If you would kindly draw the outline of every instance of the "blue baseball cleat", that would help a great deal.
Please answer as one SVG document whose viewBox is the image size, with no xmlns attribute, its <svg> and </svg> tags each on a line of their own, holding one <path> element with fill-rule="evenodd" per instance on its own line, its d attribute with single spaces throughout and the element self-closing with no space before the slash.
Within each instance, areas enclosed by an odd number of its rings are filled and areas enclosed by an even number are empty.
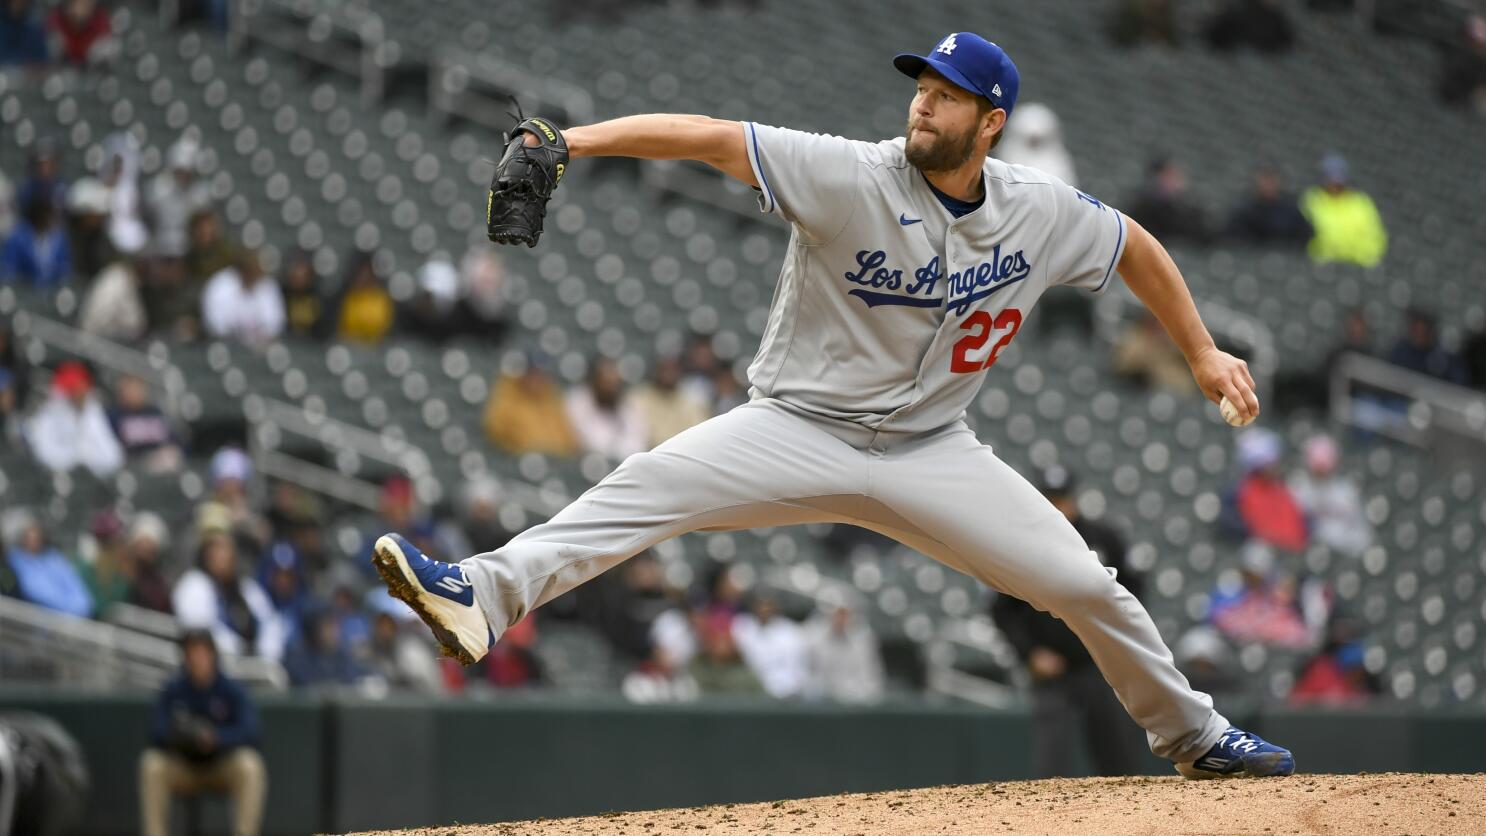
<svg viewBox="0 0 1486 836">
<path fill-rule="evenodd" d="M 1229 727 L 1209 751 L 1194 761 L 1176 764 L 1177 771 L 1187 779 L 1198 780 L 1228 778 L 1288 776 L 1294 772 L 1295 762 L 1291 752 L 1235 727 Z"/>
<path fill-rule="evenodd" d="M 484 656 L 495 641 L 494 635 L 474 598 L 473 591 L 460 566 L 430 559 L 399 534 L 388 534 L 379 538 L 374 545 L 372 561 L 391 595 L 406 603 L 430 628 L 445 654 L 457 659 L 464 665 L 472 665 Z"/>
</svg>

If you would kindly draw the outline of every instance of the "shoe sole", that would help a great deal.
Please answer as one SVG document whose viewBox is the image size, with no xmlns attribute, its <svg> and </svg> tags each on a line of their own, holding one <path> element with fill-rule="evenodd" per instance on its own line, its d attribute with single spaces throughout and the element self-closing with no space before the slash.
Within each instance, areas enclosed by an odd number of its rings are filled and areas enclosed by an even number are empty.
<svg viewBox="0 0 1486 836">
<path fill-rule="evenodd" d="M 434 611 L 425 601 L 428 593 L 420 593 L 420 586 L 400 548 L 389 537 L 380 537 L 374 547 L 372 561 L 390 594 L 410 607 L 430 629 L 439 645 L 442 654 L 456 659 L 464 666 L 470 666 L 478 661 L 460 640 L 453 627 L 446 623 L 444 616 Z"/>
<path fill-rule="evenodd" d="M 1187 780 L 1211 780 L 1241 778 L 1281 777 L 1293 774 L 1295 768 L 1293 755 L 1287 752 L 1271 752 L 1245 757 L 1242 762 L 1245 769 L 1228 773 L 1220 773 L 1196 768 L 1190 763 L 1175 763 L 1176 770 Z"/>
</svg>

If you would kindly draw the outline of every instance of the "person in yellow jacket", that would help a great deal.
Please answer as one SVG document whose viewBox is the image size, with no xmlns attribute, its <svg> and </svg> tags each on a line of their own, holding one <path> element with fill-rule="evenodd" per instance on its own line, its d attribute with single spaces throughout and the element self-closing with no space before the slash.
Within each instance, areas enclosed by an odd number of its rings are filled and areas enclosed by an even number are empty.
<svg viewBox="0 0 1486 836">
<path fill-rule="evenodd" d="M 579 452 L 578 441 L 568 418 L 562 388 L 551 378 L 546 357 L 534 356 L 528 360 L 527 367 L 519 372 L 502 374 L 496 381 L 484 411 L 483 426 L 488 439 L 496 446 L 514 455 L 532 452 L 561 456 L 573 456 Z"/>
<path fill-rule="evenodd" d="M 1307 247 L 1312 260 L 1318 262 L 1346 262 L 1368 267 L 1377 266 L 1387 249 L 1387 235 L 1375 204 L 1367 194 L 1348 185 L 1349 165 L 1340 154 L 1332 153 L 1324 158 L 1321 165 L 1323 184 L 1308 189 L 1301 197 L 1300 208 L 1315 231 Z"/>
<path fill-rule="evenodd" d="M 357 255 L 348 276 L 337 317 L 337 336 L 343 340 L 371 345 L 380 343 L 393 326 L 395 314 L 394 302 L 377 273 L 370 253 Z"/>
</svg>

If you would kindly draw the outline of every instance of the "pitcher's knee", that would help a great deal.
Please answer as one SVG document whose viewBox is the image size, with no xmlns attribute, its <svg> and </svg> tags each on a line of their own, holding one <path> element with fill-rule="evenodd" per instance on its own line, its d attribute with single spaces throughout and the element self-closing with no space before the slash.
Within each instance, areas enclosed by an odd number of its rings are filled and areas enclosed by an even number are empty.
<svg viewBox="0 0 1486 836">
<path fill-rule="evenodd" d="M 1056 577 L 1051 588 L 1044 595 L 1041 603 L 1053 615 L 1061 617 L 1066 613 L 1089 613 L 1114 605 L 1124 593 L 1124 589 L 1104 567 L 1096 563 L 1088 568 Z"/>
</svg>

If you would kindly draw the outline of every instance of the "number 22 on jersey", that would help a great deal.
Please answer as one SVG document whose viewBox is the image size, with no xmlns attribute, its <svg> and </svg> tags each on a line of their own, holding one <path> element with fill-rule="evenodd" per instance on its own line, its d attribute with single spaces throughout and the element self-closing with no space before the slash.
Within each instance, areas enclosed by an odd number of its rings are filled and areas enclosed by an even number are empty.
<svg viewBox="0 0 1486 836">
<path fill-rule="evenodd" d="M 959 374 L 977 372 L 992 367 L 1003 348 L 1010 343 L 1021 326 L 1023 317 L 1019 309 L 1007 308 L 993 316 L 985 310 L 977 310 L 962 321 L 959 327 L 969 332 L 955 344 L 951 364 L 951 372 Z M 980 360 L 979 355 L 993 333 L 1005 331 L 991 348 L 987 356 Z"/>
</svg>

